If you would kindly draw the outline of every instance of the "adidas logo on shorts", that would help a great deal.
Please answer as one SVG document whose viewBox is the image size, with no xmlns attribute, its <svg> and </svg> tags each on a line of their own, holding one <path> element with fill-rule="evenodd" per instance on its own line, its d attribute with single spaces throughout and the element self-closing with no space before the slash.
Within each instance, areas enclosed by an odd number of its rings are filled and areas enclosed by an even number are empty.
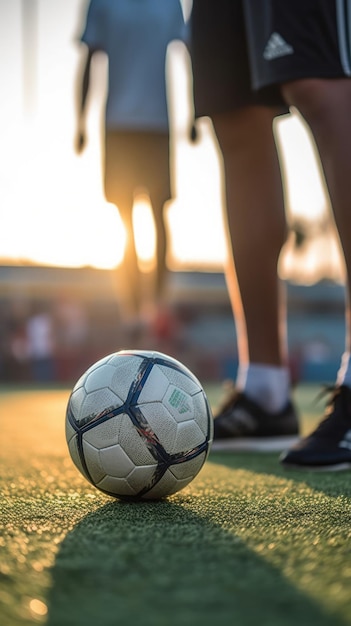
<svg viewBox="0 0 351 626">
<path fill-rule="evenodd" d="M 273 32 L 268 41 L 264 50 L 263 55 L 264 59 L 268 61 L 281 57 L 289 55 L 294 53 L 293 47 L 287 43 L 279 33 Z"/>
</svg>

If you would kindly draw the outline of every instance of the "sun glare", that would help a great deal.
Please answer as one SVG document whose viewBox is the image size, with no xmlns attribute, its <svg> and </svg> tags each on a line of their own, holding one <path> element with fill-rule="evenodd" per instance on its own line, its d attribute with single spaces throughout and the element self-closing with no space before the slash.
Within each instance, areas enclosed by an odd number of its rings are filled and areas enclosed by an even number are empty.
<svg viewBox="0 0 351 626">
<path fill-rule="evenodd" d="M 287 203 L 287 209 L 290 214 L 312 220 L 320 218 L 327 208 L 326 189 L 319 164 L 319 160 L 308 130 L 295 111 L 293 114 L 285 117 L 278 121 L 276 125 L 277 134 L 282 150 L 282 159 L 284 166 Z"/>
<path fill-rule="evenodd" d="M 145 267 L 152 267 L 154 259 L 156 238 L 155 237 L 155 229 L 150 202 L 147 195 L 140 195 L 136 197 L 133 209 L 133 223 L 138 257 L 141 263 Z"/>
</svg>

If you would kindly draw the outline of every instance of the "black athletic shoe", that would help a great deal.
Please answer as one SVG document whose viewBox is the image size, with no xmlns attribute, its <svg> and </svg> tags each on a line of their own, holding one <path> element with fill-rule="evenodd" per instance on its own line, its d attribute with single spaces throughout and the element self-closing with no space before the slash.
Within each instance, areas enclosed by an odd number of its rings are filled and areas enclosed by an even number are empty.
<svg viewBox="0 0 351 626">
<path fill-rule="evenodd" d="M 345 385 L 331 389 L 332 395 L 326 407 L 325 417 L 314 432 L 304 438 L 296 445 L 282 454 L 280 460 L 284 467 L 291 468 L 297 468 L 323 471 L 337 471 L 351 469 L 351 390 Z"/>
<path fill-rule="evenodd" d="M 244 394 L 233 389 L 225 402 L 214 417 L 214 438 L 212 446 L 212 451 L 260 451 L 264 452 L 281 451 L 294 444 L 298 439 L 298 420 L 293 404 L 289 401 L 285 408 L 277 413 L 271 413 L 266 411 Z"/>
</svg>

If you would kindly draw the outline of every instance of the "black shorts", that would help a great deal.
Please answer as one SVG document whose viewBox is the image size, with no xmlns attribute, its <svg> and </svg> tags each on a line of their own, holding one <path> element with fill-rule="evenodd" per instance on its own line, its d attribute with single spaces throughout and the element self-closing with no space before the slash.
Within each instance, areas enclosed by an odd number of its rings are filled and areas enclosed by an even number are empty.
<svg viewBox="0 0 351 626">
<path fill-rule="evenodd" d="M 107 130 L 105 138 L 104 180 L 105 196 L 107 200 L 123 209 L 133 201 L 133 196 L 136 191 L 143 188 L 149 193 L 151 202 L 155 201 L 164 203 L 171 197 L 170 176 L 169 133 L 157 132 L 125 131 L 117 131 Z"/>
<path fill-rule="evenodd" d="M 194 96 L 196 117 L 229 111 L 237 107 L 255 104 L 282 107 L 282 113 L 286 106 L 280 92 L 280 83 L 303 78 L 337 78 L 351 75 L 350 43 L 351 39 L 351 0 L 193 0 L 191 23 L 191 50 L 194 84 Z"/>
</svg>

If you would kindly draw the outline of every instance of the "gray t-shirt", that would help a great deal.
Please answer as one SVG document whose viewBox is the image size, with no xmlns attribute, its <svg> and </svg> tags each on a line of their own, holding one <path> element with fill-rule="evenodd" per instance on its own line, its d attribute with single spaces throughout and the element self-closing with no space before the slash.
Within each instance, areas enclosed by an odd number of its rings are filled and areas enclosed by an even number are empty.
<svg viewBox="0 0 351 626">
<path fill-rule="evenodd" d="M 106 129 L 112 129 L 168 131 L 168 125 L 165 67 L 167 47 L 172 40 L 186 40 L 186 28 L 179 0 L 91 0 L 88 9 L 85 27 L 81 39 L 90 49 L 105 51 L 108 58 L 108 92 L 106 106 Z"/>
</svg>

